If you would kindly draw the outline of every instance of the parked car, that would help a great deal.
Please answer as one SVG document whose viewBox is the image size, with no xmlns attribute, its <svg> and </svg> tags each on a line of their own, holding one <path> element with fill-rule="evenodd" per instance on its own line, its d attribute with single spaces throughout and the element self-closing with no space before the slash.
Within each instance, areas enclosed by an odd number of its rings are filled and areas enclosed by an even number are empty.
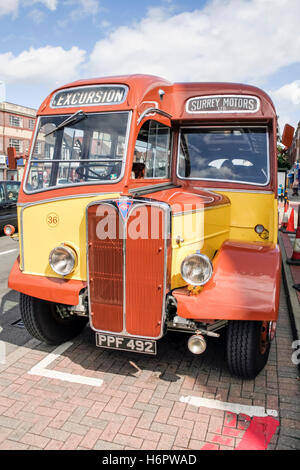
<svg viewBox="0 0 300 470">
<path fill-rule="evenodd" d="M 0 181 L 0 231 L 2 231 L 5 225 L 9 224 L 14 225 L 17 230 L 17 205 L 18 195 L 20 187 L 20 182 L 14 181 Z"/>
</svg>

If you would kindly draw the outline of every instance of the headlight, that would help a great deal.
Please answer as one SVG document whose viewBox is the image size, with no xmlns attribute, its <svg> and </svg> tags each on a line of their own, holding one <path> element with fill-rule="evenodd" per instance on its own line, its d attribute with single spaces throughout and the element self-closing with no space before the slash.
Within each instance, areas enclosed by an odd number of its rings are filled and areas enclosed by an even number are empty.
<svg viewBox="0 0 300 470">
<path fill-rule="evenodd" d="M 70 274 L 74 270 L 76 262 L 76 254 L 74 250 L 67 246 L 61 245 L 61 246 L 54 248 L 50 253 L 49 257 L 49 261 L 50 265 L 54 272 L 60 275 L 64 276 Z"/>
<path fill-rule="evenodd" d="M 212 264 L 210 260 L 206 255 L 200 254 L 193 254 L 186 257 L 183 261 L 181 265 L 181 275 L 184 280 L 189 284 L 196 286 L 200 286 L 206 284 L 211 277 L 213 272 Z"/>
</svg>

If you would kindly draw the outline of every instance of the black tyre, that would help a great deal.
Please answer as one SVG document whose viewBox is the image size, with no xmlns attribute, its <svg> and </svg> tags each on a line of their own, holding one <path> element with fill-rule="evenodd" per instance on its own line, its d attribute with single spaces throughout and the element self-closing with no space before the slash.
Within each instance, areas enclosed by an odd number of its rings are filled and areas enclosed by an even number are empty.
<svg viewBox="0 0 300 470">
<path fill-rule="evenodd" d="M 61 317 L 57 310 L 57 305 L 51 302 L 35 298 L 24 294 L 20 294 L 20 311 L 23 322 L 27 330 L 32 336 L 45 343 L 53 345 L 59 345 L 77 336 L 84 328 L 88 320 L 84 317 L 72 316 L 65 318 Z"/>
<path fill-rule="evenodd" d="M 230 321 L 227 330 L 227 362 L 229 369 L 232 374 L 245 379 L 254 379 L 267 363 L 270 349 L 270 343 L 268 339 L 268 322 L 252 321 Z"/>
</svg>

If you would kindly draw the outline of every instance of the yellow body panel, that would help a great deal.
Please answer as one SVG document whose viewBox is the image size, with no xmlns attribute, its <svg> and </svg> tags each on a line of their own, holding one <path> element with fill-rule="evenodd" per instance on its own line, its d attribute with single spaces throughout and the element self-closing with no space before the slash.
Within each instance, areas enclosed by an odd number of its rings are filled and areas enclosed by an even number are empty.
<svg viewBox="0 0 300 470">
<path fill-rule="evenodd" d="M 253 228 L 258 224 L 262 224 L 269 232 L 269 241 L 277 243 L 278 218 L 277 211 L 277 200 L 272 194 L 218 191 L 228 197 L 231 202 L 224 205 L 202 209 L 184 214 L 172 214 L 172 240 L 171 289 L 186 285 L 180 274 L 181 263 L 186 256 L 199 250 L 212 259 L 225 240 L 230 239 L 245 241 L 262 241 Z M 21 264 L 24 273 L 61 278 L 51 268 L 49 264 L 49 254 L 54 247 L 64 243 L 74 248 L 78 254 L 78 263 L 73 273 L 65 278 L 80 280 L 87 280 L 86 251 L 86 208 L 89 203 L 99 200 L 118 198 L 119 194 L 110 194 L 73 198 L 39 203 L 18 208 L 18 212 L 20 232 L 20 246 Z M 49 222 L 49 216 L 57 217 L 57 223 L 52 226 Z"/>
<path fill-rule="evenodd" d="M 199 250 L 212 259 L 215 253 L 221 246 L 224 241 L 228 239 L 246 241 L 263 241 L 261 237 L 256 233 L 254 229 L 257 224 L 263 225 L 269 232 L 269 237 L 265 242 L 270 242 L 277 243 L 278 219 L 278 211 L 277 200 L 273 194 L 223 191 L 216 191 L 228 197 L 231 202 L 230 205 L 207 209 L 201 212 L 182 216 L 177 216 L 173 217 L 172 230 L 172 253 L 171 286 L 172 289 L 185 285 L 180 273 L 181 263 L 186 256 Z M 178 245 L 176 241 L 177 236 L 181 236 L 185 240 Z M 198 231 L 194 231 L 197 225 Z M 186 235 L 182 235 L 184 231 Z"/>
<path fill-rule="evenodd" d="M 19 215 L 20 239 L 21 264 L 24 273 L 38 275 L 60 278 L 51 268 L 49 264 L 49 255 L 52 249 L 64 243 L 75 249 L 78 255 L 78 263 L 73 273 L 65 277 L 77 280 L 87 280 L 86 253 L 86 208 L 88 204 L 94 201 L 115 198 L 119 198 L 119 193 L 82 197 L 45 202 L 18 208 Z M 52 217 L 58 216 L 58 224 L 49 225 L 49 216 Z"/>
<path fill-rule="evenodd" d="M 216 191 L 227 196 L 231 202 L 230 229 L 230 239 L 245 241 L 262 241 L 261 237 L 254 231 L 254 227 L 258 224 L 263 225 L 269 232 L 269 239 L 265 241 L 277 243 L 278 221 L 278 209 L 277 200 L 273 193 L 259 193 L 227 191 Z"/>
<path fill-rule="evenodd" d="M 211 259 L 215 253 L 221 246 L 223 242 L 229 238 L 230 208 L 230 203 L 222 206 L 208 208 L 183 215 L 175 215 L 172 219 L 172 257 L 171 280 L 171 287 L 172 289 L 186 285 L 181 276 L 180 271 L 181 264 L 186 256 L 199 250 Z M 179 237 L 184 241 L 177 243 L 177 237 Z"/>
</svg>

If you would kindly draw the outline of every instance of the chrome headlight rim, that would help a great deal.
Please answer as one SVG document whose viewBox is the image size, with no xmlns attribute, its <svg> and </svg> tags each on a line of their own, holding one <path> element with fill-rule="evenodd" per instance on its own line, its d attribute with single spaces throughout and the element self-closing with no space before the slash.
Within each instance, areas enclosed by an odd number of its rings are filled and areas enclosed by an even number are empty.
<svg viewBox="0 0 300 470">
<path fill-rule="evenodd" d="M 182 260 L 180 271 L 181 271 L 181 275 L 184 281 L 188 284 L 196 287 L 205 285 L 211 279 L 213 272 L 213 266 L 211 260 L 206 255 L 199 253 L 192 253 L 184 258 L 183 262 Z M 198 257 L 205 261 L 206 262 L 209 269 L 209 274 L 206 279 L 201 282 L 193 282 L 184 275 L 183 268 L 184 264 L 194 257 Z"/>
<path fill-rule="evenodd" d="M 55 273 L 61 276 L 67 276 L 71 274 L 74 271 L 77 264 L 77 254 L 75 250 L 69 246 L 65 245 L 66 244 L 62 244 L 52 249 L 49 255 L 49 262 L 50 266 Z M 66 271 L 63 272 L 57 268 L 53 262 L 52 258 L 56 251 L 57 250 L 62 250 L 64 251 L 70 256 L 71 260 L 71 266 L 66 273 Z"/>
</svg>

